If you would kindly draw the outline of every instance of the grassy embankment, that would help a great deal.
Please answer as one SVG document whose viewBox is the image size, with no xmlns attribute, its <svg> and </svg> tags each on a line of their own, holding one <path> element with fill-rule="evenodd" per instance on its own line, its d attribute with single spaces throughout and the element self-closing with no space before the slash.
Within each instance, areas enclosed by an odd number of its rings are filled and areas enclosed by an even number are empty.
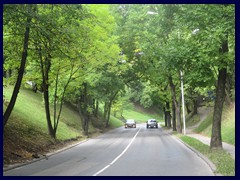
<svg viewBox="0 0 240 180">
<path fill-rule="evenodd" d="M 15 105 L 14 109 L 6 126 L 4 130 L 4 163 L 12 163 L 24 161 L 24 160 L 31 159 L 33 154 L 37 153 L 42 154 L 46 153 L 50 149 L 58 148 L 56 147 L 60 144 L 63 144 L 70 139 L 78 139 L 80 140 L 86 138 L 82 134 L 81 126 L 81 122 L 77 113 L 72 110 L 68 108 L 63 108 L 62 114 L 57 133 L 57 137 L 58 141 L 54 141 L 48 134 L 47 124 L 45 116 L 45 112 L 42 95 L 39 93 L 35 93 L 29 89 L 21 89 L 18 95 L 17 101 Z M 3 93 L 6 99 L 9 100 L 11 96 L 12 91 L 12 87 L 4 87 L 4 91 Z M 4 103 L 4 109 L 6 108 Z"/>
<path fill-rule="evenodd" d="M 222 139 L 223 141 L 233 145 L 235 145 L 235 104 L 232 104 L 232 105 L 228 107 L 224 107 L 224 110 L 222 116 L 222 127 L 221 125 Z M 212 125 L 213 113 L 210 113 L 204 121 L 195 129 L 193 130 L 197 133 L 200 133 L 205 135 L 209 137 L 211 137 Z"/>
<path fill-rule="evenodd" d="M 226 151 L 222 150 L 210 150 L 210 146 L 206 145 L 194 138 L 187 136 L 180 135 L 178 134 L 177 136 L 186 143 L 200 152 L 204 155 L 206 156 L 215 164 L 216 168 L 216 173 L 219 173 L 225 176 L 234 176 L 235 174 L 235 161 Z M 222 140 L 230 144 L 235 145 L 235 106 L 234 104 L 229 107 L 225 107 L 223 112 L 222 119 Z M 211 137 L 211 131 L 212 125 L 213 113 L 211 112 L 206 118 L 206 119 L 202 121 L 198 127 L 193 130 L 194 132 L 202 134 L 206 136 Z M 193 122 L 199 122 L 199 117 L 194 116 L 191 120 L 190 118 L 188 124 L 193 126 Z"/>
</svg>

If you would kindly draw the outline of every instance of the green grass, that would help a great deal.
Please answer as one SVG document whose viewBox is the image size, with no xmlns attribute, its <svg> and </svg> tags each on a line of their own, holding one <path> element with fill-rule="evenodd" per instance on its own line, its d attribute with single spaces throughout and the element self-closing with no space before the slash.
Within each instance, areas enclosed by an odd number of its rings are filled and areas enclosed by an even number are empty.
<svg viewBox="0 0 240 180">
<path fill-rule="evenodd" d="M 122 121 L 117 118 L 113 116 L 111 116 L 109 122 L 109 126 L 112 128 L 117 128 L 123 126 L 124 124 Z"/>
<path fill-rule="evenodd" d="M 200 133 L 204 131 L 205 130 L 205 132 L 207 132 L 206 129 L 207 129 L 211 128 L 212 124 L 213 115 L 211 112 L 206 118 L 206 119 L 202 121 L 198 127 L 194 129 L 195 132 Z M 204 134 L 209 135 L 209 131 L 208 133 L 207 133 Z"/>
<path fill-rule="evenodd" d="M 204 144 L 198 140 L 194 138 L 188 136 L 178 135 L 179 138 L 186 143 L 195 149 L 200 152 L 204 155 L 209 158 L 209 160 L 213 162 L 214 163 L 216 167 L 216 172 L 214 173 L 219 173 L 225 176 L 234 176 L 235 174 L 235 162 L 232 158 L 230 154 L 229 154 L 223 150 L 210 150 L 209 146 Z"/>
<path fill-rule="evenodd" d="M 184 141 L 186 143 L 200 152 L 207 157 L 215 164 L 216 168 L 217 168 L 216 173 L 219 173 L 225 176 L 234 176 L 235 174 L 235 160 L 232 158 L 230 154 L 223 150 L 210 150 L 209 146 L 204 144 L 200 141 L 194 138 L 188 136 L 184 136 L 180 134 L 174 134 Z M 235 104 L 234 104 L 230 106 L 225 106 L 223 111 L 222 118 L 222 127 L 221 125 L 222 140 L 227 143 L 235 145 Z M 211 137 L 212 125 L 213 116 L 213 112 L 211 112 L 206 118 L 206 119 L 202 121 L 198 127 L 194 129 L 195 132 L 203 134 L 209 137 Z M 199 122 L 198 119 L 194 119 L 197 117 L 193 117 L 187 120 L 188 125 L 193 125 L 198 122 Z"/>
<path fill-rule="evenodd" d="M 225 106 L 223 111 L 222 118 L 222 127 L 221 125 L 222 140 L 227 143 L 235 145 L 235 106 L 234 104 L 228 107 Z M 195 132 L 203 134 L 209 137 L 211 137 L 213 115 L 213 114 L 214 113 L 210 113 L 206 118 L 198 127 L 194 129 Z"/>
<path fill-rule="evenodd" d="M 200 121 L 200 119 L 199 115 L 193 115 L 192 117 L 192 114 L 190 114 L 186 116 L 186 127 L 189 127 L 194 125 Z"/>
<path fill-rule="evenodd" d="M 127 109 L 125 109 L 122 114 L 125 119 L 135 119 L 137 123 L 144 123 L 149 119 L 153 118 L 159 121 L 159 122 L 163 121 L 161 115 L 157 113 L 154 111 L 149 112 L 143 108 L 141 107 L 142 108 L 132 105 L 127 107 L 129 108 Z M 110 128 L 116 128 L 120 127 L 124 125 L 124 122 L 120 120 L 121 118 L 119 113 L 116 114 L 116 117 L 113 116 L 113 113 L 111 113 L 110 118 L 109 124 Z M 100 104 L 99 107 L 100 111 L 103 111 L 103 104 Z"/>
<path fill-rule="evenodd" d="M 22 124 L 26 129 L 32 129 L 33 132 L 35 129 L 42 132 L 43 133 L 48 133 L 47 124 L 45 115 L 45 111 L 42 96 L 43 95 L 39 93 L 35 93 L 29 89 L 21 89 L 18 95 L 16 103 L 14 107 L 14 110 L 12 115 L 11 116 L 7 125 L 10 124 L 15 121 L 16 117 L 18 117 L 19 121 L 23 121 L 18 123 Z M 58 140 L 65 140 L 75 138 L 81 136 L 81 122 L 79 117 L 77 113 L 68 108 L 63 108 L 62 116 L 61 116 L 58 128 L 57 135 Z M 5 87 L 4 90 L 4 94 L 7 99 L 11 99 L 12 87 Z"/>
<path fill-rule="evenodd" d="M 35 93 L 30 89 L 25 88 L 21 88 L 18 95 L 14 108 L 10 117 L 4 129 L 4 164 L 15 163 L 20 162 L 31 159 L 33 153 L 38 153 L 43 154 L 52 149 L 59 148 L 63 146 L 64 144 L 70 140 L 82 140 L 87 138 L 83 133 L 81 126 L 81 119 L 76 111 L 64 105 L 62 111 L 56 135 L 57 141 L 51 138 L 48 131 L 43 100 L 42 93 Z M 13 88 L 12 86 L 7 86 L 9 87 L 4 87 L 4 92 L 3 90 L 4 98 L 8 101 L 4 103 L 3 110 L 5 111 L 7 102 L 9 102 L 11 97 Z M 89 123 L 89 133 L 95 132 L 97 130 Z M 53 111 L 53 108 L 50 109 Z"/>
<path fill-rule="evenodd" d="M 163 121 L 161 116 L 160 115 L 156 113 L 144 112 L 136 108 L 132 108 L 132 109 L 125 110 L 123 111 L 123 115 L 125 119 L 134 119 L 139 123 L 145 122 L 149 119 L 153 118 L 157 120 L 159 122 Z"/>
<path fill-rule="evenodd" d="M 229 108 L 225 108 L 222 119 L 222 140 L 225 142 L 235 145 L 235 105 Z"/>
<path fill-rule="evenodd" d="M 43 97 L 41 93 L 34 93 L 31 89 L 27 88 L 21 88 L 19 93 L 17 99 L 14 109 L 6 126 L 6 132 L 8 129 L 12 129 L 12 131 L 8 131 L 14 133 L 14 132 L 21 133 L 21 137 L 27 139 L 35 138 L 42 139 L 49 137 L 45 113 L 44 102 Z M 83 137 L 82 132 L 81 124 L 81 120 L 77 112 L 67 106 L 63 106 L 63 107 L 59 124 L 57 131 L 57 139 L 61 141 Z M 127 119 L 130 118 L 136 119 L 137 122 L 145 122 L 148 118 L 162 119 L 156 113 L 144 112 L 133 106 L 128 110 L 124 110 L 123 116 Z M 109 128 L 115 128 L 123 126 L 124 124 L 119 117 L 114 117 L 111 113 L 109 124 Z M 4 92 L 3 92 L 5 99 L 10 100 L 13 89 L 12 85 L 4 88 Z M 94 133 L 96 130 L 90 122 L 89 127 L 89 133 Z M 53 114 L 53 108 L 51 108 L 51 114 Z M 4 110 L 6 108 L 4 104 Z M 53 116 L 51 118 L 53 121 Z"/>
</svg>

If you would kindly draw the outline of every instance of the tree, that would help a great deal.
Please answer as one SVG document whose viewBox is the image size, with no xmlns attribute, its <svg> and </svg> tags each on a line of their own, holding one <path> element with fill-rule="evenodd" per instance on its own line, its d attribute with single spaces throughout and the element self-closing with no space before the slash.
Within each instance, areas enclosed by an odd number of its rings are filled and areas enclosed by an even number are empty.
<svg viewBox="0 0 240 180">
<path fill-rule="evenodd" d="M 117 38 L 114 34 L 115 28 L 114 19 L 110 13 L 109 9 L 109 5 L 84 5 L 84 9 L 85 8 L 91 13 L 92 17 L 86 24 L 88 39 L 87 41 L 88 45 L 87 49 L 83 51 L 84 62 L 78 72 L 79 78 L 75 80 L 72 84 L 69 89 L 68 96 L 71 91 L 74 95 L 73 99 L 77 99 L 78 105 L 79 113 L 81 117 L 84 131 L 87 136 L 88 132 L 88 125 L 91 121 L 92 116 L 97 117 L 98 107 L 98 103 L 105 103 L 105 114 L 104 119 L 106 120 L 105 124 L 108 125 L 110 115 L 111 105 L 115 97 L 114 95 L 119 87 L 113 85 L 112 79 L 118 82 L 118 76 L 119 72 L 118 64 L 119 54 L 120 50 L 117 44 L 116 39 Z"/>
<path fill-rule="evenodd" d="M 34 30 L 32 40 L 33 53 L 32 57 L 33 59 L 30 65 L 39 74 L 41 74 L 41 83 L 43 92 L 45 109 L 49 134 L 56 139 L 56 135 L 62 109 L 65 96 L 69 85 L 79 74 L 78 72 L 85 62 L 84 52 L 90 44 L 88 42 L 89 35 L 87 36 L 86 22 L 88 18 L 92 18 L 82 7 L 81 5 L 38 5 L 37 15 L 34 24 Z M 28 77 L 34 76 L 36 80 L 36 74 L 32 74 L 33 71 L 28 71 Z M 53 123 L 52 121 L 50 107 L 53 103 Z"/>
<path fill-rule="evenodd" d="M 225 98 L 227 71 L 234 63 L 234 40 L 233 40 L 235 36 L 234 31 L 235 27 L 234 22 L 234 5 L 220 5 L 188 5 L 182 6 L 182 16 L 180 21 L 184 22 L 187 27 L 194 29 L 198 29 L 199 31 L 194 40 L 198 49 L 198 53 L 197 51 L 199 61 L 194 63 L 199 65 L 205 63 L 205 70 L 208 69 L 212 74 L 216 74 L 216 97 L 214 106 L 214 110 L 212 130 L 211 145 L 210 144 L 211 149 L 222 148 L 221 129 L 221 117 L 222 113 L 223 105 Z M 202 70 L 207 73 L 203 68 Z M 229 50 L 229 46 L 231 47 Z"/>
<path fill-rule="evenodd" d="M 225 76 L 219 74 L 225 74 L 225 69 L 233 69 L 234 59 L 234 5 L 140 5 L 125 5 L 116 7 L 115 11 L 121 16 L 117 17 L 120 26 L 119 30 L 121 35 L 121 40 L 120 44 L 123 48 L 128 58 L 133 62 L 133 66 L 134 71 L 144 75 L 142 76 L 147 79 L 157 79 L 151 83 L 161 82 L 161 78 L 169 80 L 172 96 L 172 108 L 174 113 L 176 111 L 179 132 L 181 132 L 180 104 L 178 98 L 179 94 L 180 78 L 179 71 L 181 70 L 186 72 L 184 76 L 185 80 L 185 88 L 188 94 L 192 95 L 188 97 L 193 103 L 193 113 L 197 113 L 197 100 L 199 95 L 203 95 L 208 90 L 216 86 L 218 96 L 222 98 L 223 94 L 219 93 L 218 86 L 222 88 L 223 86 L 217 85 L 216 81 L 220 78 L 223 85 Z M 222 102 L 216 100 L 215 105 L 217 111 L 214 116 L 219 120 L 221 115 L 222 107 Z M 154 11 L 154 16 L 147 16 L 147 11 Z M 224 92 L 231 92 L 228 87 Z M 227 45 L 231 47 L 228 51 Z M 213 129 L 219 129 L 219 122 L 218 127 Z M 135 51 L 135 57 L 133 54 Z M 173 120 L 175 115 L 173 114 Z M 141 26 L 136 25 L 141 24 Z"/>
<path fill-rule="evenodd" d="M 218 148 L 222 148 L 221 127 L 221 122 L 223 105 L 225 98 L 226 83 L 227 75 L 227 69 L 228 63 L 226 63 L 230 60 L 228 55 L 230 54 L 228 44 L 229 44 L 228 39 L 228 35 L 232 33 L 232 29 L 228 29 L 229 27 L 234 28 L 234 24 L 231 21 L 234 16 L 233 7 L 230 5 L 224 5 L 221 7 L 222 13 L 222 18 L 223 22 L 227 22 L 223 27 L 222 34 L 220 34 L 221 39 L 220 40 L 221 44 L 219 49 L 220 61 L 221 65 L 218 69 L 218 77 L 216 93 L 216 98 L 215 102 L 213 119 L 212 132 L 210 147 L 211 149 Z"/>
<path fill-rule="evenodd" d="M 22 8 L 19 7 L 19 5 L 13 5 L 15 6 L 7 5 L 6 4 L 4 13 L 8 13 L 12 15 L 15 15 L 16 12 L 26 14 L 24 18 L 26 18 L 26 21 L 24 25 L 25 27 L 25 29 L 23 41 L 23 47 L 22 51 L 21 64 L 18 71 L 18 75 L 17 79 L 12 95 L 10 102 L 4 114 L 4 122 L 3 120 L 4 128 L 10 116 L 15 104 L 18 95 L 22 80 L 24 72 L 25 66 L 27 60 L 28 52 L 29 39 L 31 26 L 34 13 L 35 13 L 36 9 L 35 5 L 27 5 Z M 13 25 L 14 23 L 18 24 L 20 22 L 13 21 Z M 21 19 L 17 19 L 21 22 L 23 20 Z M 10 24 L 12 23 L 6 22 Z M 4 14 L 5 16 L 7 15 L 5 14 Z"/>
</svg>

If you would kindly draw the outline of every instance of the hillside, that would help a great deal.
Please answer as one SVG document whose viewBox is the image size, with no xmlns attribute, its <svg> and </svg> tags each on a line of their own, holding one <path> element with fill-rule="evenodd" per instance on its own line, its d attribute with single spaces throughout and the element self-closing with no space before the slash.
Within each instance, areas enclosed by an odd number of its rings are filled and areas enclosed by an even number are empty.
<svg viewBox="0 0 240 180">
<path fill-rule="evenodd" d="M 211 137 L 212 127 L 213 115 L 214 107 L 213 103 L 210 105 L 206 105 L 198 107 L 198 113 L 199 114 L 191 116 L 193 115 L 191 113 L 186 115 L 186 132 L 191 134 L 191 132 L 198 133 L 208 137 Z M 227 143 L 230 144 L 235 145 L 235 102 L 234 102 L 229 106 L 224 105 L 224 107 L 222 115 L 222 120 L 221 129 L 222 141 Z"/>
<path fill-rule="evenodd" d="M 9 164 L 19 162 L 21 162 L 46 153 L 52 150 L 57 149 L 74 140 L 82 140 L 88 138 L 82 135 L 81 120 L 77 112 L 65 105 L 63 109 L 57 133 L 57 141 L 53 141 L 48 134 L 47 126 L 43 101 L 41 93 L 35 93 L 31 90 L 26 88 L 20 90 L 16 104 L 8 122 L 4 130 L 4 143 L 3 147 L 4 155 L 4 164 Z M 12 92 L 12 87 L 4 87 L 4 94 L 5 98 L 9 100 Z M 98 131 L 90 124 L 90 135 Z M 4 102 L 4 109 L 6 108 L 5 106 L 8 102 Z"/>
<path fill-rule="evenodd" d="M 230 106 L 224 106 L 224 108 L 222 116 L 222 124 L 221 128 L 222 132 L 222 139 L 223 141 L 233 145 L 235 145 L 235 103 L 231 103 L 233 104 Z M 193 131 L 199 133 L 200 133 L 209 137 L 211 137 L 212 126 L 213 112 L 213 107 L 211 107 L 209 112 L 210 113 L 206 114 L 206 118 L 203 119 Z"/>
</svg>

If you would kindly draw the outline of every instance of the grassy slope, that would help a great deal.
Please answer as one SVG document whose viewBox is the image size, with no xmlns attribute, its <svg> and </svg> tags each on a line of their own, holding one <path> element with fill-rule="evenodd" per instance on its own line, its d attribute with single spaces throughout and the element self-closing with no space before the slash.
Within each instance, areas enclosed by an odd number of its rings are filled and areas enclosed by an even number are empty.
<svg viewBox="0 0 240 180">
<path fill-rule="evenodd" d="M 122 116 L 126 119 L 135 119 L 137 123 L 145 123 L 148 119 L 155 118 L 158 122 L 162 122 L 163 121 L 161 115 L 158 113 L 156 113 L 156 109 L 146 109 L 144 108 L 140 105 L 134 104 L 136 105 L 129 106 L 129 108 L 124 110 Z M 121 118 L 119 113 L 117 113 L 116 117 L 112 116 L 110 117 L 110 121 L 109 123 L 111 127 L 116 128 L 124 125 L 124 122 L 119 120 Z M 100 105 L 100 109 L 102 110 L 103 109 L 103 105 Z"/>
<path fill-rule="evenodd" d="M 209 150 L 210 148 L 209 146 L 204 144 L 198 140 L 194 138 L 186 136 L 179 134 L 176 135 L 183 140 L 186 143 L 200 152 L 206 156 L 215 164 L 216 168 L 216 173 L 219 173 L 225 176 L 234 176 L 235 174 L 235 161 L 231 156 L 230 154 L 223 150 Z M 229 107 L 225 107 L 222 116 L 222 138 L 224 142 L 235 145 L 235 104 L 233 104 L 233 105 Z M 206 119 L 202 121 L 198 127 L 194 129 L 195 132 L 203 134 L 207 136 L 211 137 L 211 130 L 212 126 L 213 112 L 211 112 L 206 118 Z M 193 116 L 193 118 L 188 120 L 190 121 L 190 126 L 194 124 L 194 122 L 199 122 L 199 117 L 197 116 Z"/>
<path fill-rule="evenodd" d="M 76 112 L 68 108 L 64 107 L 58 129 L 57 134 L 57 139 L 60 141 L 55 142 L 49 137 L 48 132 L 42 96 L 40 93 L 35 93 L 28 89 L 21 89 L 18 96 L 17 101 L 15 105 L 14 110 L 4 130 L 4 163 L 11 163 L 18 162 L 24 160 L 31 159 L 33 153 L 39 153 L 43 154 L 51 148 L 55 148 L 59 142 L 63 144 L 64 141 L 71 139 L 81 139 L 86 138 L 82 135 L 81 124 L 81 120 Z M 11 96 L 12 91 L 12 87 L 4 87 L 4 96 L 9 100 Z"/>
<path fill-rule="evenodd" d="M 232 105 L 228 107 L 224 107 L 224 110 L 222 116 L 222 127 L 221 125 L 222 131 L 222 140 L 227 143 L 235 145 L 235 104 Z M 214 113 L 210 113 L 207 117 L 194 131 L 198 133 L 201 133 L 210 137 L 211 137 L 212 124 L 213 114 Z"/>
<path fill-rule="evenodd" d="M 125 119 L 134 119 L 139 123 L 143 123 L 147 121 L 149 119 L 153 118 L 157 120 L 159 122 L 163 121 L 161 115 L 153 111 L 149 111 L 143 108 L 138 105 L 139 106 L 135 106 L 127 110 L 124 110 L 123 115 Z"/>
<path fill-rule="evenodd" d="M 198 140 L 194 138 L 178 134 L 178 137 L 186 143 L 206 156 L 214 163 L 216 167 L 216 172 L 214 173 L 219 173 L 225 176 L 234 176 L 235 174 L 235 162 L 229 153 L 228 153 L 223 150 L 209 150 L 209 146 L 204 144 Z"/>
<path fill-rule="evenodd" d="M 40 93 L 35 93 L 32 91 L 28 89 L 21 89 L 18 96 L 17 101 L 15 105 L 13 115 L 10 119 L 8 125 L 15 121 L 15 118 L 21 119 L 25 121 L 21 123 L 23 124 L 22 125 L 28 126 L 23 129 L 28 129 L 32 126 L 38 128 L 36 128 L 38 131 L 47 132 L 47 125 L 46 121 L 45 112 L 42 96 Z M 57 133 L 57 138 L 60 140 L 65 140 L 71 138 L 75 138 L 79 136 L 80 136 L 81 130 L 81 122 L 77 113 L 68 108 L 63 108 L 62 117 L 60 121 L 58 129 L 60 133 Z M 11 92 L 11 88 L 6 89 L 5 87 L 4 89 L 4 94 L 9 100 L 10 98 Z"/>
</svg>

